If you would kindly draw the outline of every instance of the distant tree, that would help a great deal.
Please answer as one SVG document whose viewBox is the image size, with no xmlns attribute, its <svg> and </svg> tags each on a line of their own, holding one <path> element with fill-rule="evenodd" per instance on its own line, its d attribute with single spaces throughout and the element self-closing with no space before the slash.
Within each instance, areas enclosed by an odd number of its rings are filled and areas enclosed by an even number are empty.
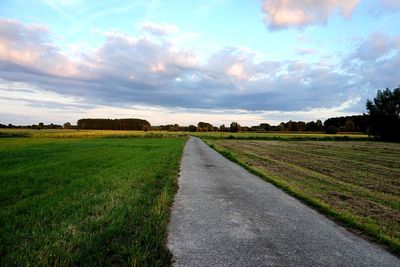
<svg viewBox="0 0 400 267">
<path fill-rule="evenodd" d="M 236 122 L 232 122 L 230 125 L 230 132 L 239 132 L 241 130 L 241 126 Z"/>
<path fill-rule="evenodd" d="M 227 127 L 223 124 L 221 125 L 220 126 L 219 131 L 223 132 L 227 132 L 228 131 Z"/>
<path fill-rule="evenodd" d="M 162 125 L 158 126 L 159 130 L 166 131 L 178 131 L 182 128 L 177 124 L 170 124 L 166 125 Z"/>
<path fill-rule="evenodd" d="M 347 119 L 345 123 L 345 131 L 347 132 L 351 132 L 355 131 L 355 124 L 353 120 L 349 119 Z"/>
<path fill-rule="evenodd" d="M 45 127 L 45 126 L 43 122 L 41 122 L 39 123 L 37 128 L 40 129 L 44 129 Z"/>
<path fill-rule="evenodd" d="M 277 130 L 280 131 L 286 131 L 287 130 L 285 126 L 285 124 L 286 123 L 282 122 L 277 126 Z"/>
<path fill-rule="evenodd" d="M 297 122 L 290 120 L 286 123 L 285 124 L 285 129 L 288 131 L 298 131 Z"/>
<path fill-rule="evenodd" d="M 329 126 L 333 126 L 337 128 L 337 130 L 342 131 L 352 131 L 363 132 L 367 132 L 368 122 L 368 117 L 370 116 L 364 115 L 352 115 L 354 116 L 336 117 L 328 118 L 324 123 L 324 127 L 326 130 Z"/>
<path fill-rule="evenodd" d="M 150 126 L 149 125 L 143 125 L 143 131 L 147 132 L 148 130 L 149 132 Z"/>
<path fill-rule="evenodd" d="M 306 124 L 306 131 L 316 131 L 317 126 L 316 122 L 312 121 L 308 122 Z"/>
<path fill-rule="evenodd" d="M 146 125 L 150 127 L 150 123 L 146 120 L 138 119 L 132 118 L 134 119 L 128 118 L 130 119 L 82 119 L 78 120 L 77 124 L 77 128 L 80 129 L 87 129 L 110 130 L 143 130 L 143 127 Z"/>
<path fill-rule="evenodd" d="M 270 131 L 271 129 L 271 125 L 267 123 L 261 123 L 259 126 L 259 128 L 265 131 Z"/>
<path fill-rule="evenodd" d="M 336 134 L 337 132 L 337 128 L 334 126 L 330 126 L 326 128 L 326 133 L 329 134 Z"/>
<path fill-rule="evenodd" d="M 396 141 L 400 141 L 400 86 L 392 91 L 388 88 L 382 91 L 378 90 L 377 94 L 373 101 L 367 100 L 366 106 L 368 111 L 369 117 L 369 134 L 374 137 L 383 140 Z"/>
<path fill-rule="evenodd" d="M 6 125 L 4 124 L 0 124 L 0 128 L 14 128 L 18 127 L 11 124 Z"/>
<path fill-rule="evenodd" d="M 315 131 L 323 131 L 324 129 L 322 121 L 318 119 L 316 122 L 316 126 Z"/>
<path fill-rule="evenodd" d="M 179 128 L 179 124 L 174 124 L 171 129 L 173 131 L 179 131 L 180 127 Z"/>
<path fill-rule="evenodd" d="M 193 125 L 189 125 L 188 130 L 190 132 L 196 132 L 197 131 L 197 127 Z"/>
<path fill-rule="evenodd" d="M 202 132 L 209 132 L 213 131 L 214 128 L 212 124 L 205 122 L 199 122 L 197 127 L 197 131 Z"/>
<path fill-rule="evenodd" d="M 255 131 L 253 132 L 262 131 L 262 129 L 258 126 L 260 125 L 254 125 L 250 127 L 249 130 L 250 131 Z"/>
<path fill-rule="evenodd" d="M 245 126 L 240 126 L 240 131 L 242 132 L 246 132 L 251 131 L 250 128 L 251 127 Z"/>
<path fill-rule="evenodd" d="M 305 131 L 306 129 L 306 123 L 302 121 L 299 121 L 297 124 L 297 130 L 300 131 Z"/>
<path fill-rule="evenodd" d="M 69 122 L 67 122 L 63 124 L 63 128 L 66 129 L 71 129 L 72 127 L 71 123 Z"/>
</svg>

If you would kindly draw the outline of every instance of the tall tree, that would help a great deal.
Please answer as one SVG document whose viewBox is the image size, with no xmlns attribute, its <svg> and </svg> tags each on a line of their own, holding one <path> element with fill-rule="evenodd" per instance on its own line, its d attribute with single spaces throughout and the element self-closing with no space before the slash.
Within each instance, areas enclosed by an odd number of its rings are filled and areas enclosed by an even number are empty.
<svg viewBox="0 0 400 267">
<path fill-rule="evenodd" d="M 65 124 L 64 122 L 63 128 L 66 129 L 71 129 L 72 127 L 71 123 L 70 122 L 66 122 Z"/>
<path fill-rule="evenodd" d="M 230 125 L 230 131 L 233 132 L 239 132 L 241 130 L 241 126 L 236 122 L 232 122 Z"/>
<path fill-rule="evenodd" d="M 400 141 L 400 86 L 392 91 L 388 88 L 382 91 L 378 90 L 376 97 L 372 101 L 368 100 L 366 104 L 369 115 L 369 134 L 373 136 L 382 140 Z"/>
<path fill-rule="evenodd" d="M 202 132 L 206 132 L 213 131 L 214 129 L 213 125 L 209 123 L 205 122 L 199 122 L 197 127 L 197 131 Z"/>
<path fill-rule="evenodd" d="M 196 132 L 197 131 L 197 127 L 193 125 L 189 125 L 188 130 L 190 132 Z"/>
<path fill-rule="evenodd" d="M 271 129 L 271 125 L 267 123 L 261 123 L 259 126 L 259 128 L 263 130 L 268 131 Z"/>
</svg>

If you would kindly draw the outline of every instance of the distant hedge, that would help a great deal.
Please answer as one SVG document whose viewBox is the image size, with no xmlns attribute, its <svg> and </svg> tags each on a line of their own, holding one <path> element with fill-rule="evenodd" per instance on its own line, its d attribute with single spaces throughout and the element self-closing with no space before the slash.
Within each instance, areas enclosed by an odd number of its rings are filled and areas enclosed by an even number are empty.
<svg viewBox="0 0 400 267">
<path fill-rule="evenodd" d="M 78 120 L 77 124 L 77 128 L 80 129 L 104 130 L 141 130 L 146 129 L 150 127 L 150 123 L 146 120 L 133 118 L 123 119 L 92 119 L 82 119 Z"/>
</svg>

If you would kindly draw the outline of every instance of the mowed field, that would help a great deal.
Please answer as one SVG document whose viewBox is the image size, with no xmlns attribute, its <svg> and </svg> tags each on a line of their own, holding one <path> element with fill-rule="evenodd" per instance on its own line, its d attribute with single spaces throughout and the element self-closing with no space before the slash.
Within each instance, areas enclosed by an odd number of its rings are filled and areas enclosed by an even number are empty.
<svg viewBox="0 0 400 267">
<path fill-rule="evenodd" d="M 367 140 L 369 139 L 368 135 L 361 133 L 343 133 L 331 134 L 311 132 L 284 132 L 274 131 L 272 132 L 201 132 L 189 133 L 192 135 L 197 136 L 204 139 L 224 139 L 247 140 L 281 140 L 285 141 L 296 140 L 302 141 L 311 140 L 316 140 L 320 141 L 325 140 L 337 140 L 341 141 L 356 140 Z"/>
<path fill-rule="evenodd" d="M 165 266 L 170 264 L 171 257 L 165 246 L 170 207 L 176 187 L 176 183 L 182 151 L 186 138 L 44 138 L 37 138 L 0 138 L 0 266 L 69 266 L 73 265 L 90 266 L 119 265 L 144 266 Z"/>
<path fill-rule="evenodd" d="M 357 141 L 270 141 L 244 140 L 225 140 L 207 139 L 208 143 L 227 157 L 241 164 L 245 167 L 318 209 L 322 212 L 370 237 L 386 245 L 396 253 L 400 254 L 400 144 L 392 143 Z"/>
</svg>

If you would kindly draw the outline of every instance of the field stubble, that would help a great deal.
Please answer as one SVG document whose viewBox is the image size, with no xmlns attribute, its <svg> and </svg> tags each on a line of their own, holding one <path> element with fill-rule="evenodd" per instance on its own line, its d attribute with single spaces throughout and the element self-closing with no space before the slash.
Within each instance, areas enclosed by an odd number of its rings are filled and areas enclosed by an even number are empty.
<svg viewBox="0 0 400 267">
<path fill-rule="evenodd" d="M 360 229 L 374 239 L 387 245 L 398 254 L 400 253 L 400 144 L 362 141 L 352 142 L 282 141 L 226 140 L 207 140 L 208 143 L 229 158 L 237 161 L 241 164 L 322 211 L 354 228 Z"/>
</svg>

